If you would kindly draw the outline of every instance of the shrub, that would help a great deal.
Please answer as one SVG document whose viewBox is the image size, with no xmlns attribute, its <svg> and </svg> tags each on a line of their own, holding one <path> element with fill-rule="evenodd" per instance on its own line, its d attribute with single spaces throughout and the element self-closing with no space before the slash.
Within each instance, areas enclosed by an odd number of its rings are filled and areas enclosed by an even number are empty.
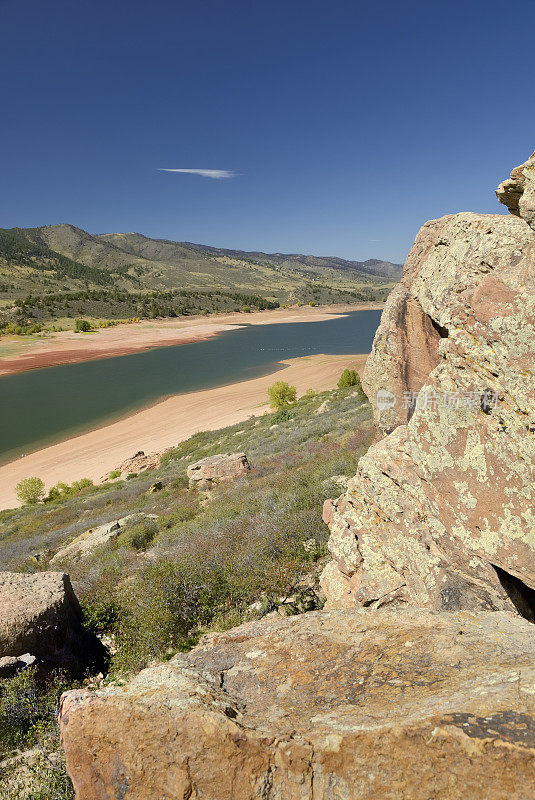
<svg viewBox="0 0 535 800">
<path fill-rule="evenodd" d="M 278 410 L 285 408 L 296 402 L 297 394 L 296 387 L 290 386 L 287 382 L 277 381 L 268 389 L 268 394 L 271 408 Z"/>
<path fill-rule="evenodd" d="M 59 732 L 56 720 L 59 698 L 62 692 L 72 687 L 60 673 L 53 674 L 45 681 L 38 679 L 36 669 L 29 667 L 11 678 L 0 680 L 0 755 L 16 749 L 27 750 L 32 747 L 31 757 L 27 759 L 23 757 L 4 761 L 2 769 L 4 800 L 74 800 L 74 790 L 66 771 L 64 758 L 59 741 Z"/>
<path fill-rule="evenodd" d="M 75 319 L 75 332 L 87 332 L 91 330 L 91 325 L 89 321 L 84 319 Z"/>
<path fill-rule="evenodd" d="M 35 505 L 44 495 L 44 483 L 39 477 L 30 477 L 20 481 L 16 486 L 16 493 L 20 502 L 25 505 Z"/>
<path fill-rule="evenodd" d="M 144 521 L 130 526 L 119 535 L 117 539 L 117 543 L 119 547 L 126 547 L 138 550 L 145 550 L 152 541 L 158 530 L 157 526 L 154 522 L 148 521 Z"/>
<path fill-rule="evenodd" d="M 342 373 L 340 378 L 338 382 L 338 388 L 357 387 L 358 390 L 362 392 L 362 388 L 360 378 L 357 372 L 352 369 L 346 368 Z"/>
<path fill-rule="evenodd" d="M 29 667 L 17 673 L 13 678 L 0 680 L 0 752 L 5 752 L 10 749 L 31 744 L 32 729 L 40 722 L 54 722 L 57 711 L 57 705 L 60 694 L 69 687 L 63 676 L 58 673 L 49 677 L 46 683 L 38 682 L 36 667 Z"/>
<path fill-rule="evenodd" d="M 82 493 L 88 489 L 94 488 L 94 484 L 92 480 L 88 478 L 82 478 L 78 481 L 76 481 L 70 486 L 63 482 L 58 482 L 55 486 L 51 487 L 47 496 L 44 502 L 60 502 L 74 496 Z"/>
<path fill-rule="evenodd" d="M 108 478 L 111 479 L 115 479 L 121 476 L 121 474 L 122 474 L 120 469 L 117 469 L 110 472 Z"/>
<path fill-rule="evenodd" d="M 291 420 L 291 413 L 289 408 L 280 408 L 272 417 L 272 422 L 277 424 Z"/>
</svg>

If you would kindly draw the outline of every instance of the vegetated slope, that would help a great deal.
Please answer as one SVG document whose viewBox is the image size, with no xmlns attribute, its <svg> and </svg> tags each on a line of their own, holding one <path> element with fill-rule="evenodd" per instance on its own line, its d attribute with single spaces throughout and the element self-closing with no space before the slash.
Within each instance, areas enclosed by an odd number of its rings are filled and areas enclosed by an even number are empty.
<svg viewBox="0 0 535 800">
<path fill-rule="evenodd" d="M 136 671 L 151 661 L 191 647 L 204 630 L 223 630 L 278 609 L 280 614 L 293 614 L 322 606 L 316 577 L 327 559 L 327 530 L 321 519 L 321 503 L 324 495 L 341 491 L 340 474 L 351 474 L 373 437 L 370 406 L 364 397 L 351 388 L 304 397 L 291 410 L 269 414 L 219 431 L 198 434 L 167 453 L 159 470 L 81 491 L 66 499 L 0 513 L 0 570 L 30 571 L 66 567 L 84 610 L 87 624 L 115 648 L 107 682 L 116 682 L 123 671 Z M 60 676 L 42 688 L 31 668 L 10 679 L 0 680 L 0 757 L 5 758 L 16 747 L 32 751 L 37 767 L 29 773 L 17 750 L 4 772 L 9 783 L 6 800 L 42 797 L 74 800 L 74 791 L 66 774 L 56 721 L 58 699 L 67 686 Z M 203 493 L 187 490 L 186 469 L 189 464 L 210 454 L 245 450 L 253 469 L 236 483 L 215 487 L 207 503 Z M 157 515 L 157 519 L 133 519 L 113 544 L 103 545 L 82 561 L 48 566 L 54 551 L 86 530 L 132 513 Z M 163 490 L 149 494 L 148 489 L 155 480 L 163 482 Z"/>
<path fill-rule="evenodd" d="M 24 280 L 19 268 L 25 267 L 48 272 L 47 279 L 56 284 L 54 288 L 72 288 L 66 277 L 86 284 L 87 288 L 103 285 L 102 273 L 112 273 L 114 286 L 121 289 L 135 288 L 139 290 L 192 289 L 218 289 L 255 293 L 283 301 L 305 299 L 300 296 L 314 289 L 317 294 L 335 292 L 343 299 L 343 293 L 365 288 L 385 294 L 384 288 L 399 276 L 400 267 L 382 262 L 346 262 L 340 259 L 328 259 L 309 256 L 285 256 L 222 250 L 192 244 L 153 239 L 137 234 L 116 234 L 92 235 L 72 225 L 63 224 L 38 228 L 3 230 L 1 236 L 6 245 L 0 247 L 0 269 L 4 280 L 12 282 L 15 291 Z M 87 272 L 70 275 L 54 270 L 50 252 L 87 268 Z M 33 251 L 32 263 L 28 264 L 23 251 Z M 18 249 L 8 244 L 14 237 L 21 243 Z"/>
<path fill-rule="evenodd" d="M 99 287 L 112 286 L 116 280 L 115 270 L 102 269 L 96 265 L 85 264 L 48 246 L 44 238 L 34 234 L 31 230 L 15 228 L 11 229 L 0 229 L 0 263 L 3 267 L 1 271 L 3 281 L 14 280 L 21 285 L 27 283 L 30 290 L 37 282 L 42 281 L 46 286 L 46 281 L 53 280 L 75 286 L 83 286 L 88 283 Z M 18 288 L 13 284 L 13 289 Z"/>
<path fill-rule="evenodd" d="M 277 607 L 283 598 L 312 588 L 306 603 L 317 603 L 317 576 L 326 559 L 327 530 L 320 517 L 323 496 L 341 491 L 340 475 L 350 475 L 373 438 L 370 407 L 365 397 L 353 387 L 304 396 L 293 408 L 249 420 L 223 430 L 198 434 L 167 453 L 158 469 L 96 488 L 86 488 L 66 499 L 0 513 L 0 570 L 46 570 L 55 551 L 87 530 L 136 512 L 158 516 L 156 520 L 136 520 L 115 543 L 108 543 L 83 560 L 60 563 L 70 575 L 76 593 L 96 629 L 115 636 L 115 668 L 136 670 L 154 658 L 161 658 L 168 648 L 184 648 L 204 629 L 213 625 L 228 627 Z M 207 502 L 203 494 L 187 488 L 186 471 L 189 464 L 211 454 L 244 451 L 252 464 L 251 472 L 236 482 L 214 488 Z M 162 481 L 163 490 L 151 494 L 147 491 L 155 481 Z"/>
</svg>

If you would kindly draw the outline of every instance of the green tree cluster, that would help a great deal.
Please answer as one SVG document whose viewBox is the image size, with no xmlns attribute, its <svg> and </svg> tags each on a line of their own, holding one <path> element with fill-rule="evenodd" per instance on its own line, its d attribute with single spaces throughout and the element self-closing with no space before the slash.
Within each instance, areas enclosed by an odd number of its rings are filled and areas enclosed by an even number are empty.
<svg viewBox="0 0 535 800">
<path fill-rule="evenodd" d="M 297 396 L 296 386 L 290 386 L 287 382 L 277 381 L 268 389 L 268 394 L 271 408 L 278 410 L 288 407 L 296 402 Z"/>
<path fill-rule="evenodd" d="M 361 383 L 360 378 L 357 372 L 353 369 L 346 368 L 342 373 L 338 382 L 338 388 L 356 387 L 361 392 L 363 392 Z"/>
<path fill-rule="evenodd" d="M 23 505 L 33 505 L 38 503 L 44 495 L 44 483 L 39 477 L 29 477 L 22 480 L 16 485 L 15 489 L 17 497 Z"/>
</svg>

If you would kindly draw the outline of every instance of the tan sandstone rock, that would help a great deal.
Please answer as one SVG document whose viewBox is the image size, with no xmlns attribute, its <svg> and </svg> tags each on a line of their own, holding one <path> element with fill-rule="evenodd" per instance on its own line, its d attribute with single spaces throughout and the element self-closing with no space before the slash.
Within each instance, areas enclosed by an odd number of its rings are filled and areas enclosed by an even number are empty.
<svg viewBox="0 0 535 800">
<path fill-rule="evenodd" d="M 535 518 L 534 513 L 535 427 L 535 234 L 523 220 L 514 217 L 461 213 L 425 223 L 406 262 L 401 286 L 389 297 L 367 366 L 364 386 L 375 408 L 376 421 L 386 436 L 364 455 L 345 495 L 327 505 L 324 513 L 331 532 L 329 547 L 334 559 L 321 580 L 331 608 L 397 602 L 453 610 L 462 608 L 511 609 L 535 620 Z M 390 396 L 395 401 L 385 411 L 384 400 Z"/>
<path fill-rule="evenodd" d="M 155 453 L 145 454 L 144 451 L 137 451 L 134 455 L 123 462 L 118 469 L 124 474 L 138 473 L 159 468 L 160 465 L 162 453 Z"/>
<path fill-rule="evenodd" d="M 282 620 L 264 620 L 207 638 L 192 652 L 175 657 L 171 663 L 144 670 L 125 687 L 108 688 L 94 693 L 73 691 L 63 696 L 60 713 L 63 744 L 78 800 L 282 800 L 512 800 L 531 800 L 535 783 L 535 638 L 530 624 L 502 613 L 445 613 L 408 609 L 373 612 L 358 610 L 313 613 Z"/>
<path fill-rule="evenodd" d="M 535 230 L 535 152 L 527 161 L 512 170 L 510 178 L 502 182 L 498 187 L 496 194 L 499 201 L 508 207 L 511 213 L 524 219 L 531 227 Z"/>
<path fill-rule="evenodd" d="M 77 560 L 85 557 L 89 555 L 98 547 L 113 541 L 119 536 L 128 523 L 135 520 L 148 519 L 157 520 L 157 515 L 149 515 L 142 513 L 131 514 L 119 519 L 116 519 L 97 527 L 89 529 L 77 537 L 67 545 L 58 550 L 49 563 L 53 566 L 57 565 L 66 560 Z"/>
<path fill-rule="evenodd" d="M 200 460 L 190 465 L 187 470 L 187 474 L 189 481 L 189 488 L 208 489 L 216 483 L 233 480 L 246 474 L 250 469 L 250 465 L 244 452 L 235 453 L 210 456 Z"/>
<path fill-rule="evenodd" d="M 1 572 L 0 577 L 0 656 L 9 656 L 28 662 L 28 654 L 35 656 L 43 669 L 61 668 L 80 675 L 88 668 L 101 668 L 105 658 L 105 649 L 98 640 L 83 627 L 81 610 L 68 576 L 60 572 L 43 572 L 32 574 L 24 574 Z"/>
</svg>

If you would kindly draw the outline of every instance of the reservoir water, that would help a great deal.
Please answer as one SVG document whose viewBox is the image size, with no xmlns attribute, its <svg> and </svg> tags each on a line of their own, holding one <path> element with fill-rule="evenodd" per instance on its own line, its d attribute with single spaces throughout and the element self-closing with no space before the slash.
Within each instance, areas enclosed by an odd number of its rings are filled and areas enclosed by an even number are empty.
<svg viewBox="0 0 535 800">
<path fill-rule="evenodd" d="M 349 354 L 368 353 L 380 319 L 381 311 L 355 311 L 343 317 L 321 321 L 248 326 L 221 334 L 210 340 L 175 346 L 166 346 L 138 353 L 79 363 L 40 369 L 0 378 L 0 462 L 5 462 L 56 441 L 98 426 L 171 395 L 205 389 L 254 378 L 272 371 L 276 361 L 315 354 Z"/>
</svg>

